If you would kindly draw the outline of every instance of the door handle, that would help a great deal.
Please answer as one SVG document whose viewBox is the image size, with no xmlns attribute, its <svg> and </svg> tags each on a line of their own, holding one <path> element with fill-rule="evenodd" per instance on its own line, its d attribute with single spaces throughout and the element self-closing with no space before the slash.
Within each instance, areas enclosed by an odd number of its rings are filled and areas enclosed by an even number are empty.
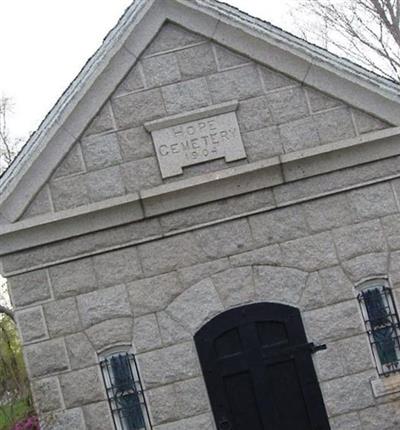
<svg viewBox="0 0 400 430">
<path fill-rule="evenodd" d="M 218 426 L 218 430 L 232 430 L 232 426 L 230 422 L 226 417 L 222 417 L 219 421 Z"/>
</svg>

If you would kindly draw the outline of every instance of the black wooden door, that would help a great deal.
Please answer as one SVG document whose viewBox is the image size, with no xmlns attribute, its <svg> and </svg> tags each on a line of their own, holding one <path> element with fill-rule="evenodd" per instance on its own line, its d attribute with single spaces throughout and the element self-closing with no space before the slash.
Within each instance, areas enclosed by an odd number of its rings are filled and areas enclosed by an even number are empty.
<svg viewBox="0 0 400 430">
<path fill-rule="evenodd" d="M 218 430 L 326 430 L 330 429 L 321 393 L 313 365 L 310 346 L 307 341 L 299 310 L 285 305 L 269 303 L 259 303 L 230 310 L 217 316 L 203 327 L 195 336 L 195 340 L 216 423 Z"/>
</svg>

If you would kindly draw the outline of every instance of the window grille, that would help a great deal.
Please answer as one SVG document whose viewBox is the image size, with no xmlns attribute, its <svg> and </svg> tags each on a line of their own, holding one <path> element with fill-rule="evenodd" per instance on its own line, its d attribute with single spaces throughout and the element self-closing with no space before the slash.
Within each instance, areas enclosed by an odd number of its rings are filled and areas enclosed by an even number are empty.
<svg viewBox="0 0 400 430">
<path fill-rule="evenodd" d="M 133 354 L 127 353 L 117 353 L 103 359 L 100 363 L 115 427 L 118 430 L 150 430 L 151 426 L 147 407 L 143 392 L 143 388 L 141 383 L 135 358 Z"/>
<path fill-rule="evenodd" d="M 394 302 L 392 290 L 386 284 L 380 285 L 374 284 L 359 293 L 358 298 L 361 308 L 366 329 L 379 375 L 388 375 L 392 373 L 400 371 L 399 316 Z"/>
</svg>

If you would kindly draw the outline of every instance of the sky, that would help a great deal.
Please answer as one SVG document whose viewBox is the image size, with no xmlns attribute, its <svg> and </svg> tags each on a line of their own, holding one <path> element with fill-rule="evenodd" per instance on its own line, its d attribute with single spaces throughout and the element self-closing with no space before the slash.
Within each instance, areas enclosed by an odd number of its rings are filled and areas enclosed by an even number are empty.
<svg viewBox="0 0 400 430">
<path fill-rule="evenodd" d="M 0 0 L 0 94 L 11 98 L 14 104 L 13 111 L 9 121 L 10 132 L 13 137 L 20 137 L 24 140 L 35 130 L 62 93 L 79 72 L 87 60 L 100 45 L 103 39 L 132 1 L 129 0 Z M 289 13 L 290 7 L 294 6 L 297 0 L 224 0 L 249 13 L 289 30 L 293 30 L 294 25 Z"/>
</svg>

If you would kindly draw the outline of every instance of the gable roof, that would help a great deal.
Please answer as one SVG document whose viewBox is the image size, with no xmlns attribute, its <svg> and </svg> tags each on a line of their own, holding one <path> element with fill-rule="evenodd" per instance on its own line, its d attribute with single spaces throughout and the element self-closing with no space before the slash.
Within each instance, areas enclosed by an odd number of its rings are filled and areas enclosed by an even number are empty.
<svg viewBox="0 0 400 430">
<path fill-rule="evenodd" d="M 102 45 L 86 64 L 46 117 L 38 129 L 30 138 L 8 170 L 0 177 L 0 215 L 12 222 L 16 220 L 57 166 L 109 95 L 159 30 L 165 21 L 169 20 L 236 50 L 287 75 L 366 111 L 394 125 L 400 125 L 400 86 L 284 31 L 266 22 L 248 15 L 229 5 L 213 0 L 136 0 L 126 11 L 114 29 L 107 35 Z"/>
</svg>

